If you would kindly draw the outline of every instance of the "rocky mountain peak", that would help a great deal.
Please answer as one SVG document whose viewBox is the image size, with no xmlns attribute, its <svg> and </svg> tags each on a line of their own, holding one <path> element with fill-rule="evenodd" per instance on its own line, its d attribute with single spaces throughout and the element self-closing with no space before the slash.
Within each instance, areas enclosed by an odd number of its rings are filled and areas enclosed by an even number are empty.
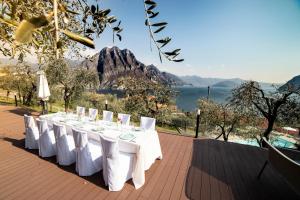
<svg viewBox="0 0 300 200">
<path fill-rule="evenodd" d="M 152 65 L 147 66 L 141 62 L 137 60 L 134 54 L 128 49 L 124 49 L 122 50 L 115 46 L 113 47 L 107 47 L 103 48 L 100 52 L 91 57 L 90 59 L 83 61 L 83 65 L 90 69 L 94 68 L 98 70 L 100 83 L 100 88 L 110 88 L 114 86 L 120 78 L 128 76 L 135 77 L 144 77 L 150 80 L 164 84 L 169 85 L 182 85 L 183 83 L 179 78 L 174 75 L 168 73 L 164 73 L 159 70 L 156 66 Z"/>
</svg>

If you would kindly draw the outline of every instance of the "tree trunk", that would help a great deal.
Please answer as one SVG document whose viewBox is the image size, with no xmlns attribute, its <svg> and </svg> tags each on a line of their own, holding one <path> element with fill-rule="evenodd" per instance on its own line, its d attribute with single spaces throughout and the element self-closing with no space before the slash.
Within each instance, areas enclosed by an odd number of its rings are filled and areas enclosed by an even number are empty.
<svg viewBox="0 0 300 200">
<path fill-rule="evenodd" d="M 271 132 L 272 132 L 276 117 L 273 116 L 269 118 L 268 121 L 268 125 L 266 129 L 263 134 L 263 138 L 264 137 L 268 140 L 269 140 L 269 136 Z M 263 141 L 261 137 L 260 146 L 265 147 L 266 147 L 266 145 Z"/>
<path fill-rule="evenodd" d="M 227 142 L 228 141 L 228 137 L 227 137 L 225 132 L 223 133 L 222 133 L 224 141 Z"/>
<path fill-rule="evenodd" d="M 25 100 L 23 96 L 23 101 L 25 101 L 25 105 L 30 106 L 32 102 L 33 94 L 35 90 L 33 89 L 35 89 L 33 85 L 33 87 L 32 90 L 28 92 L 28 93 L 26 97 L 26 98 Z"/>
<path fill-rule="evenodd" d="M 273 117 L 272 115 L 268 121 L 268 125 L 266 130 L 264 131 L 263 136 L 268 140 L 269 140 L 269 136 L 271 132 L 273 129 L 273 128 L 275 121 L 276 117 Z"/>
<path fill-rule="evenodd" d="M 65 112 L 68 112 L 69 108 L 69 99 L 67 98 L 63 101 L 65 101 Z"/>
<path fill-rule="evenodd" d="M 225 128 L 222 128 L 222 133 L 223 139 L 226 143 L 228 140 L 228 138 L 226 134 Z"/>
<path fill-rule="evenodd" d="M 10 93 L 10 90 L 7 90 L 7 101 L 8 101 Z"/>
</svg>

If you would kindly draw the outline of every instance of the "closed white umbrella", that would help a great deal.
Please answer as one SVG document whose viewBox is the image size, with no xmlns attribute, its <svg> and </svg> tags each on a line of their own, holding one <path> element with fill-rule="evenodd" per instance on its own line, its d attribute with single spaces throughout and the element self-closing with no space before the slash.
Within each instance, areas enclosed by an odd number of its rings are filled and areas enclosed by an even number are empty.
<svg viewBox="0 0 300 200">
<path fill-rule="evenodd" d="M 47 111 L 45 109 L 45 101 L 49 100 L 50 94 L 50 92 L 46 76 L 45 75 L 44 71 L 40 70 L 42 71 L 38 71 L 38 85 L 37 83 L 38 98 L 40 98 L 43 102 L 43 114 L 47 113 Z"/>
</svg>

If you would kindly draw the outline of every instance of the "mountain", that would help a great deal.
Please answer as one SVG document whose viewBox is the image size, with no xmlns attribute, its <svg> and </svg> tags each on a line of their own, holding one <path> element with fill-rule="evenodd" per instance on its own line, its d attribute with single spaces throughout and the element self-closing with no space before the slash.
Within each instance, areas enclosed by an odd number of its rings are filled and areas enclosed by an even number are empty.
<svg viewBox="0 0 300 200">
<path fill-rule="evenodd" d="M 115 46 L 110 48 L 108 47 L 103 48 L 101 51 L 90 58 L 83 61 L 82 65 L 90 69 L 96 69 L 99 74 L 100 84 L 100 88 L 111 88 L 115 86 L 120 78 L 128 76 L 146 78 L 155 82 L 158 82 L 166 85 L 177 86 L 183 85 L 185 83 L 175 75 L 165 72 L 161 72 L 156 66 L 152 65 L 146 65 L 136 59 L 135 55 L 131 51 L 127 49 L 122 50 Z"/>
<path fill-rule="evenodd" d="M 215 87 L 220 87 L 233 88 L 248 80 L 245 80 L 238 78 L 227 79 L 223 78 L 205 78 L 197 76 L 180 76 L 181 80 L 187 84 L 185 85 L 191 85 L 194 87 L 206 87 L 210 86 Z M 264 89 L 269 90 L 274 90 L 274 86 L 280 87 L 279 86 L 282 84 L 276 84 L 263 82 L 259 82 L 260 86 Z"/>
<path fill-rule="evenodd" d="M 218 78 L 205 78 L 197 76 L 180 76 L 181 79 L 186 83 L 191 85 L 195 87 L 205 87 L 210 86 L 223 87 L 227 87 L 230 85 L 238 85 L 244 80 L 237 78 L 232 79 Z M 228 82 L 229 81 L 231 82 Z M 225 83 L 222 83 L 223 82 Z M 217 84 L 219 85 L 216 85 Z"/>
<path fill-rule="evenodd" d="M 300 86 L 300 75 L 294 77 L 293 78 L 279 88 L 279 90 L 283 90 L 285 89 L 290 85 L 296 88 L 299 88 Z"/>
<path fill-rule="evenodd" d="M 221 81 L 211 86 L 214 87 L 220 87 L 233 88 L 238 86 L 244 81 L 240 79 L 236 79 L 238 80 L 229 80 Z"/>
<path fill-rule="evenodd" d="M 193 75 L 194 76 L 180 76 L 180 79 L 184 81 L 186 83 L 195 87 L 207 87 L 207 86 L 215 84 L 221 81 L 225 80 L 226 79 L 214 78 L 205 78 Z"/>
</svg>

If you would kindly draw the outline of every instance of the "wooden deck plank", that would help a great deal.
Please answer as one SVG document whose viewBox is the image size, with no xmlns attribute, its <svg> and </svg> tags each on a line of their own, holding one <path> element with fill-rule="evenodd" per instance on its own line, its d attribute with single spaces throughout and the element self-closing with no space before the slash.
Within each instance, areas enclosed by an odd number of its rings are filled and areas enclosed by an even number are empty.
<svg viewBox="0 0 300 200">
<path fill-rule="evenodd" d="M 225 200 L 226 199 L 233 199 L 233 197 L 231 189 L 228 185 L 228 181 L 226 177 L 224 166 L 224 164 L 222 161 L 221 152 L 220 152 L 221 150 L 219 145 L 211 145 L 215 147 L 210 149 L 210 150 L 214 156 L 214 161 L 211 163 L 215 163 L 214 165 L 215 167 L 213 171 L 214 172 L 213 175 L 216 179 L 218 182 L 220 194 L 220 198 Z M 215 177 L 220 177 L 218 178 Z M 213 192 L 213 189 L 212 190 Z"/>
<path fill-rule="evenodd" d="M 130 199 L 138 199 L 142 191 L 146 188 L 149 183 L 148 179 L 151 180 L 153 176 L 156 172 L 158 167 L 158 164 L 155 164 L 154 166 L 150 168 L 149 172 L 150 173 L 146 174 L 146 181 L 144 186 L 133 192 L 127 197 Z M 159 137 L 165 138 L 165 140 L 162 144 L 161 142 L 162 148 L 163 160 L 166 160 L 171 152 L 171 146 L 174 141 L 172 140 L 167 140 L 167 137 L 163 137 L 165 136 L 163 135 Z M 160 162 L 159 160 L 159 166 L 160 164 L 161 160 Z M 147 176 L 148 175 L 148 178 Z"/>
<path fill-rule="evenodd" d="M 177 151 L 173 152 L 176 156 L 174 160 L 169 160 L 169 161 L 166 166 L 163 174 L 160 178 L 159 184 L 156 184 L 156 185 L 152 191 L 150 197 L 148 197 L 154 200 L 158 199 L 160 196 L 164 196 L 163 200 L 164 199 L 168 199 L 170 195 L 171 190 L 176 178 L 181 162 L 182 159 L 184 155 L 183 154 L 185 151 L 186 143 L 184 139 L 182 139 L 180 144 L 178 144 L 177 149 L 179 149 L 178 153 Z"/>
<path fill-rule="evenodd" d="M 187 151 L 186 149 L 184 160 L 183 160 L 179 170 L 178 174 L 176 178 L 176 180 L 173 186 L 170 199 L 179 199 L 182 192 L 185 194 L 185 190 L 184 186 L 186 175 L 188 170 L 188 166 L 190 165 L 191 154 L 192 150 L 192 145 L 187 145 Z"/>
<path fill-rule="evenodd" d="M 206 174 L 206 172 L 202 170 L 204 159 L 207 159 L 204 154 L 206 147 L 207 140 L 202 140 L 201 142 L 201 146 L 198 145 L 198 141 L 194 140 L 193 147 L 193 157 L 191 165 L 191 172 L 189 175 L 188 179 L 191 184 L 191 185 L 186 187 L 191 188 L 190 191 L 188 189 L 188 196 L 186 197 L 193 199 L 200 199 L 202 191 L 202 184 L 206 184 L 205 185 L 209 184 L 209 180 L 208 182 L 203 182 L 203 178 L 202 177 L 205 172 Z"/>
<path fill-rule="evenodd" d="M 160 183 L 160 178 L 163 173 L 166 166 L 167 166 L 167 162 L 162 162 L 160 167 L 156 172 L 147 185 L 147 187 L 142 191 L 143 192 L 139 195 L 144 198 L 149 198 L 149 195 L 150 197 L 152 191 L 156 185 Z M 181 143 L 181 141 L 177 135 L 174 142 L 170 148 L 172 150 L 169 152 L 173 152 L 173 154 L 169 154 L 169 158 L 164 158 L 168 160 L 168 162 L 174 160 L 176 157 L 176 153 L 173 151 L 176 151 L 177 147 L 177 145 Z"/>
<path fill-rule="evenodd" d="M 205 170 L 202 171 L 201 184 L 200 198 L 199 196 L 198 199 L 210 199 L 211 195 L 210 184 L 210 180 L 209 176 L 210 172 L 210 168 L 209 165 L 211 157 L 207 156 L 209 152 L 209 140 L 205 140 L 205 142 L 203 142 L 202 154 L 201 158 L 201 162 L 200 166 L 202 165 Z"/>
<path fill-rule="evenodd" d="M 185 140 L 183 144 L 184 146 L 179 154 L 177 159 L 175 163 L 175 167 L 173 164 L 172 170 L 169 175 L 168 178 L 167 183 L 163 189 L 163 192 L 160 194 L 159 199 L 163 200 L 168 199 L 170 199 L 174 186 L 175 184 L 176 186 L 176 181 L 179 174 L 180 170 L 185 164 L 184 162 L 186 162 L 185 159 L 189 154 L 188 155 L 189 146 L 190 138 L 185 138 Z"/>
<path fill-rule="evenodd" d="M 89 177 L 80 177 L 76 174 L 74 166 L 64 167 L 56 165 L 55 158 L 43 159 L 38 156 L 38 151 L 24 149 L 24 129 L 23 114 L 29 112 L 23 109 L 0 105 L 0 199 L 100 199 L 115 199 L 122 200 L 127 199 L 131 200 L 136 199 L 187 199 L 191 197 L 195 199 L 276 199 L 300 199 L 284 180 L 271 166 L 267 166 L 260 180 L 256 180 L 256 176 L 267 156 L 266 150 L 250 146 L 205 139 L 197 139 L 169 134 L 159 133 L 163 156 L 163 160 L 157 160 L 146 173 L 146 184 L 137 191 L 129 180 L 121 192 L 109 192 L 104 183 L 101 172 Z"/>
<path fill-rule="evenodd" d="M 223 199 L 227 199 L 227 198 L 226 194 L 222 193 L 221 192 L 221 191 L 218 179 L 215 178 L 215 176 L 211 176 L 211 174 L 215 174 L 217 173 L 216 169 L 216 157 L 217 153 L 215 152 L 215 148 L 211 148 L 209 147 L 213 146 L 211 140 L 210 140 L 208 144 L 208 157 L 210 158 L 209 161 L 210 177 L 209 175 L 210 188 L 211 200 L 218 200 L 222 198 Z"/>
<path fill-rule="evenodd" d="M 124 188 L 120 193 L 120 194 L 117 199 L 118 200 L 125 200 L 131 195 L 129 194 L 135 193 L 135 188 L 130 185 L 127 183 Z M 158 165 L 161 161 L 159 160 L 157 160 L 151 167 L 147 172 L 145 175 L 145 182 L 146 182 L 144 186 L 140 189 L 137 191 L 140 191 L 146 186 L 147 182 L 147 181 L 154 173 Z M 160 143 L 162 147 L 165 147 L 167 142 L 168 141 L 166 137 L 160 137 Z M 163 154 L 164 156 L 167 149 L 163 148 L 162 149 Z"/>
</svg>

